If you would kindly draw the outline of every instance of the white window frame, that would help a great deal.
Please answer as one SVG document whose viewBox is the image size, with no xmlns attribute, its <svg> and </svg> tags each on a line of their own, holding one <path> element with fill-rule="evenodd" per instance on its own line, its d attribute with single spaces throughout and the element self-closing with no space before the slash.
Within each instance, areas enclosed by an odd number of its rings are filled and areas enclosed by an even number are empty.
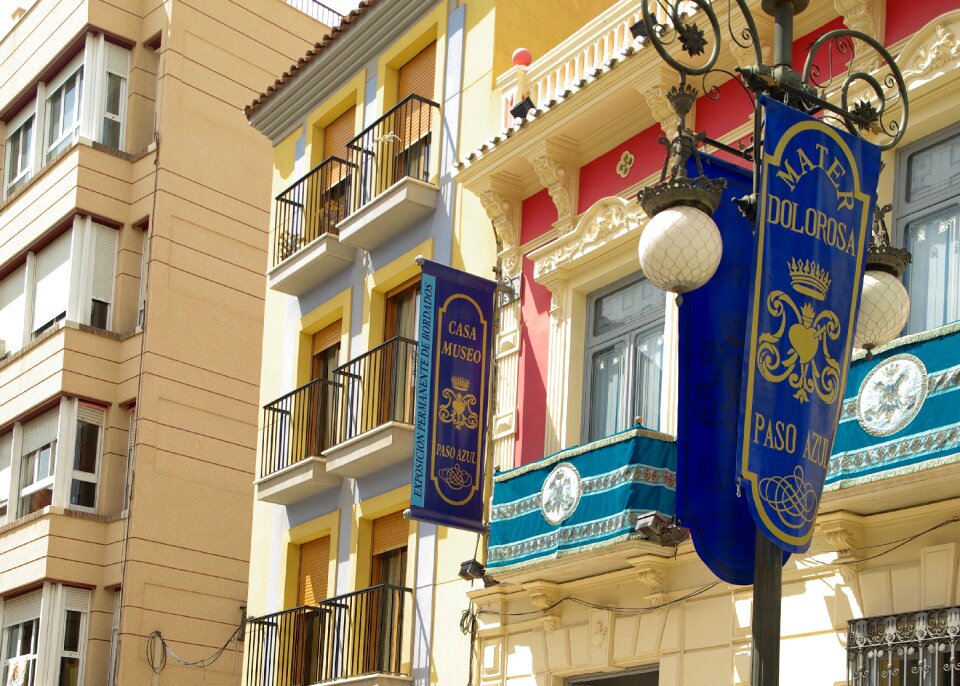
<svg viewBox="0 0 960 686">
<path fill-rule="evenodd" d="M 35 165 L 38 124 L 39 117 L 36 116 L 36 102 L 27 106 L 7 124 L 7 131 L 12 132 L 6 137 L 5 147 L 6 155 L 4 171 L 4 198 L 7 197 L 21 185 L 32 178 Z M 32 128 L 28 142 L 29 153 L 26 167 L 21 169 L 17 162 L 18 175 L 8 180 L 9 171 L 16 164 L 12 157 L 12 149 L 11 142 L 13 137 L 21 133 L 29 119 L 33 120 Z M 21 150 L 23 144 L 21 135 Z"/>
<path fill-rule="evenodd" d="M 956 123 L 924 137 L 898 150 L 896 160 L 896 189 L 894 201 L 894 222 L 892 239 L 898 245 L 907 247 L 907 238 L 906 231 L 909 224 L 953 205 L 960 205 L 960 181 L 918 200 L 907 200 L 910 157 L 922 150 L 936 146 L 955 136 L 960 136 L 960 123 Z M 947 290 L 948 306 L 954 313 L 957 319 L 944 321 L 944 325 L 960 318 L 960 257 L 956 258 L 952 265 L 952 288 L 950 283 L 943 285 Z M 931 327 L 928 321 L 922 329 L 913 329 L 909 319 L 904 333 L 918 333 Z M 909 276 L 914 267 L 908 265 L 903 284 L 909 288 Z M 955 227 L 956 231 L 960 232 L 960 227 Z"/>
<path fill-rule="evenodd" d="M 0 436 L 0 476 L 4 477 L 0 479 L 0 503 L 3 507 L 3 511 L 0 514 L 0 526 L 6 521 L 10 507 L 10 498 L 11 484 L 13 480 L 13 451 L 14 447 L 13 436 L 13 430 L 11 429 Z"/>
<path fill-rule="evenodd" d="M 71 462 L 68 501 L 69 509 L 96 513 L 99 502 L 99 491 L 100 469 L 102 459 L 106 419 L 106 413 L 104 408 L 87 404 L 80 405 L 78 401 L 75 424 L 76 430 L 74 445 L 74 451 Z M 81 471 L 76 468 L 78 458 L 80 427 L 81 422 L 98 427 L 98 431 L 94 469 L 93 473 Z M 72 502 L 74 480 L 94 484 L 95 488 L 93 506 L 83 506 Z"/>
<path fill-rule="evenodd" d="M 64 143 L 68 139 L 76 140 L 79 136 L 83 120 L 84 104 L 86 100 L 84 94 L 86 77 L 85 53 L 81 52 L 57 77 L 47 84 L 44 102 L 44 154 L 46 162 L 67 147 Z M 65 128 L 66 116 L 62 117 L 59 132 L 56 139 L 48 141 L 51 112 L 51 100 L 58 91 L 74 76 L 78 76 L 77 93 L 74 105 L 73 117 L 69 128 Z M 63 111 L 64 101 L 61 97 L 61 111 Z"/>
<path fill-rule="evenodd" d="M 665 347 L 667 342 L 665 306 L 657 310 L 659 316 L 643 316 L 620 326 L 616 331 L 594 334 L 594 321 L 597 304 L 604 298 L 620 290 L 644 280 L 642 276 L 633 273 L 587 295 L 586 316 L 583 329 L 585 335 L 583 367 L 583 391 L 581 426 L 581 435 L 584 442 L 602 439 L 607 436 L 590 436 L 590 421 L 592 401 L 593 363 L 594 354 L 619 341 L 625 341 L 624 357 L 626 368 L 623 377 L 625 382 L 621 392 L 622 409 L 616 423 L 624 423 L 615 433 L 630 428 L 634 421 L 636 374 L 636 353 L 635 338 L 641 333 L 660 330 L 661 334 L 661 355 L 660 392 L 657 424 L 651 427 L 645 420 L 644 426 L 658 431 L 661 425 L 665 367 L 669 360 Z"/>
<path fill-rule="evenodd" d="M 43 647 L 41 639 L 43 635 L 42 616 L 42 591 L 38 590 L 34 592 L 3 603 L 3 620 L 0 624 L 0 677 L 9 678 L 7 671 L 10 662 L 4 658 L 8 650 L 9 630 L 27 623 L 36 622 L 35 645 L 35 652 L 28 654 L 28 660 L 33 663 L 32 672 L 33 676 L 32 681 L 32 686 L 39 686 L 41 682 L 37 678 L 37 674 L 41 669 L 41 658 Z"/>
</svg>

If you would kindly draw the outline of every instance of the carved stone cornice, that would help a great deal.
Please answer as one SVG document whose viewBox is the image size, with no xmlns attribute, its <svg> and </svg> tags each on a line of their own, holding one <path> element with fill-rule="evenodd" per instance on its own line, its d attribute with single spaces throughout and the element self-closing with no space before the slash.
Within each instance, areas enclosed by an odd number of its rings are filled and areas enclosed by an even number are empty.
<svg viewBox="0 0 960 686">
<path fill-rule="evenodd" d="M 485 178 L 473 189 L 488 217 L 493 223 L 503 243 L 502 249 L 506 251 L 517 247 L 519 241 L 522 200 L 516 192 L 519 185 L 516 181 L 498 176 Z"/>
<path fill-rule="evenodd" d="M 910 45 L 903 50 L 899 60 L 904 78 L 908 83 L 918 79 L 922 80 L 940 70 L 956 67 L 957 63 L 960 59 L 960 41 L 957 37 L 957 26 L 944 23 L 937 23 L 930 32 L 922 37 L 915 36 Z M 919 45 L 915 44 L 919 37 Z"/>
<path fill-rule="evenodd" d="M 560 626 L 560 620 L 558 603 L 562 595 L 559 586 L 549 582 L 536 581 L 523 584 L 523 588 L 527 593 L 532 605 L 539 610 L 543 611 L 544 615 L 541 619 L 545 632 L 549 633 Z"/>
<path fill-rule="evenodd" d="M 639 231 L 646 220 L 637 203 L 613 196 L 598 201 L 581 216 L 571 231 L 552 242 L 530 253 L 530 258 L 534 260 L 534 279 L 543 283 L 554 280 L 555 274 L 569 271 L 588 255 L 606 247 L 630 233 L 639 235 Z"/>
<path fill-rule="evenodd" d="M 579 180 L 579 163 L 577 159 L 575 146 L 567 139 L 556 138 L 546 140 L 527 156 L 541 184 L 548 192 L 557 211 L 557 225 L 562 233 L 565 227 L 571 224 L 576 215 Z"/>
<path fill-rule="evenodd" d="M 666 602 L 666 578 L 667 560 L 649 555 L 636 556 L 627 560 L 636 570 L 639 582 L 648 588 L 648 593 L 643 597 L 654 607 L 663 606 Z"/>
<path fill-rule="evenodd" d="M 659 124 L 664 134 L 669 136 L 675 135 L 678 125 L 678 117 L 671 107 L 669 102 L 666 97 L 666 93 L 670 88 L 662 85 L 655 85 L 640 89 L 653 117 Z"/>
<path fill-rule="evenodd" d="M 834 5 L 838 13 L 843 17 L 844 23 L 848 28 L 864 33 L 882 42 L 883 37 L 878 35 L 879 28 L 874 18 L 878 16 L 876 0 L 834 0 Z"/>
</svg>

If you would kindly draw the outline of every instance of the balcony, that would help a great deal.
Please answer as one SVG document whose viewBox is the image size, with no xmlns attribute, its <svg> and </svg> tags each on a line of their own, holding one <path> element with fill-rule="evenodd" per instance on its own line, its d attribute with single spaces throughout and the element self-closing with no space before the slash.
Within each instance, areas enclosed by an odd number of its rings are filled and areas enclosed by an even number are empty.
<svg viewBox="0 0 960 686">
<path fill-rule="evenodd" d="M 413 426 L 415 403 L 415 368 L 417 345 L 415 341 L 396 337 L 334 371 L 339 381 L 338 413 L 333 444 L 325 452 L 327 473 L 355 478 L 360 478 L 395 464 L 413 459 Z"/>
<path fill-rule="evenodd" d="M 348 144 L 358 177 L 353 187 L 352 205 L 354 212 L 339 224 L 340 240 L 345 244 L 370 251 L 387 242 L 436 209 L 439 192 L 433 175 L 438 167 L 438 142 L 434 133 L 439 120 L 439 105 L 416 95 L 409 95 Z"/>
<path fill-rule="evenodd" d="M 298 181 L 276 197 L 273 256 L 272 267 L 268 273 L 268 287 L 292 295 L 301 295 L 354 261 L 355 249 L 341 243 L 336 226 L 351 213 L 351 189 L 357 168 L 351 162 L 331 156 Z"/>
<path fill-rule="evenodd" d="M 411 601 L 411 589 L 385 585 L 381 585 L 323 601 L 314 606 L 304 606 L 260 617 L 248 618 L 246 629 L 246 686 L 305 686 L 321 683 L 349 682 L 361 686 L 397 686 L 411 682 L 407 670 L 411 621 L 408 605 Z"/>
<path fill-rule="evenodd" d="M 318 0 L 285 0 L 287 4 L 327 26 L 331 28 L 339 26 L 343 18 L 343 15 Z"/>
<path fill-rule="evenodd" d="M 904 686 L 938 686 L 956 683 L 956 675 L 960 668 L 960 643 L 956 640 L 960 630 L 960 606 L 919 612 L 851 620 L 848 624 L 848 686 L 869 686 L 892 683 Z"/>
<path fill-rule="evenodd" d="M 263 427 L 260 476 L 255 483 L 257 499 L 286 506 L 307 497 L 337 487 L 341 481 L 339 477 L 327 473 L 326 462 L 321 453 L 332 441 L 335 418 L 335 406 L 338 385 L 322 379 L 316 379 L 268 404 L 263 409 Z"/>
<path fill-rule="evenodd" d="M 647 540 L 636 529 L 641 516 L 656 513 L 672 518 L 675 508 L 676 466 L 676 444 L 673 437 L 637 427 L 583 446 L 574 447 L 495 476 L 486 571 L 499 581 L 522 585 L 532 582 L 563 583 L 633 567 L 643 560 L 673 556 L 674 549 Z"/>
</svg>

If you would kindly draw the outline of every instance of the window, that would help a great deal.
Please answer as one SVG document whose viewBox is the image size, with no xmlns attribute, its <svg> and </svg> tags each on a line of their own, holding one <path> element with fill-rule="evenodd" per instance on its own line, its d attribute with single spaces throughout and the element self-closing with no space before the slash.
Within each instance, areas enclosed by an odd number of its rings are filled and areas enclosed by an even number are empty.
<svg viewBox="0 0 960 686">
<path fill-rule="evenodd" d="M 124 511 L 128 509 L 130 501 L 130 490 L 132 482 L 136 433 L 136 407 L 129 409 L 128 426 L 127 459 L 124 485 L 123 506 Z"/>
<path fill-rule="evenodd" d="M 586 356 L 585 413 L 584 432 L 586 441 L 593 441 L 629 428 L 638 421 L 646 427 L 658 429 L 660 416 L 661 375 L 665 302 L 664 293 L 644 279 L 627 283 L 621 282 L 590 297 Z"/>
<path fill-rule="evenodd" d="M 76 437 L 70 493 L 70 506 L 82 509 L 95 510 L 100 456 L 104 419 L 104 410 L 86 405 L 79 405 L 77 413 Z"/>
<path fill-rule="evenodd" d="M 300 556 L 298 578 L 297 606 L 313 606 L 327 598 L 328 578 L 328 571 L 330 555 L 330 536 L 325 536 L 318 539 L 303 543 L 300 547 Z"/>
<path fill-rule="evenodd" d="M 2 651 L 3 665 L 1 684 L 16 683 L 25 686 L 36 686 L 36 673 L 40 644 L 40 625 L 41 591 L 4 602 L 3 613 Z"/>
<path fill-rule="evenodd" d="M 114 288 L 115 267 L 117 256 L 117 233 L 114 229 L 94 223 L 91 237 L 93 241 L 93 269 L 90 284 L 90 314 L 89 325 L 106 330 L 111 328 L 111 303 L 113 302 Z"/>
<path fill-rule="evenodd" d="M 0 340 L 3 344 L 3 353 L 14 352 L 20 349 L 23 345 L 24 323 L 26 300 L 26 267 L 22 265 L 0 280 Z"/>
<path fill-rule="evenodd" d="M 72 231 L 67 231 L 37 253 L 35 266 L 34 307 L 32 329 L 34 338 L 66 318 L 71 281 L 71 253 Z"/>
<path fill-rule="evenodd" d="M 8 507 L 8 500 L 11 480 L 12 462 L 12 442 L 13 434 L 9 431 L 0 437 L 0 524 L 5 523 Z"/>
<path fill-rule="evenodd" d="M 904 150 L 898 158 L 898 189 L 896 225 L 903 244 L 912 252 L 912 262 L 903 277 L 912 301 L 906 333 L 916 333 L 960 319 L 960 202 L 960 129 L 953 127 Z"/>
<path fill-rule="evenodd" d="M 52 503 L 57 446 L 57 436 L 59 417 L 59 408 L 49 411 L 23 425 L 22 430 L 19 484 L 20 500 L 18 516 L 24 516 L 42 509 Z"/>
<path fill-rule="evenodd" d="M 59 686 L 75 686 L 79 684 L 81 659 L 80 651 L 81 643 L 81 629 L 83 614 L 77 610 L 65 610 L 63 642 L 59 667 Z"/>
<path fill-rule="evenodd" d="M 124 149 L 125 119 L 127 92 L 127 75 L 129 71 L 129 51 L 113 44 L 104 42 L 103 92 L 104 96 L 101 125 L 98 132 L 100 143 L 115 149 Z"/>
<path fill-rule="evenodd" d="M 79 136 L 82 109 L 83 67 L 81 66 L 50 88 L 46 106 L 47 132 L 47 156 L 48 160 L 70 145 Z"/>
<path fill-rule="evenodd" d="M 144 323 L 146 295 L 148 258 L 148 249 L 149 245 L 148 240 L 148 227 L 144 227 L 142 238 L 142 246 L 140 272 L 139 299 L 137 323 L 138 327 L 143 327 Z"/>
<path fill-rule="evenodd" d="M 116 669 L 117 653 L 119 645 L 119 631 L 120 625 L 121 603 L 122 598 L 120 589 L 115 591 L 113 612 L 108 670 L 108 686 L 115 686 L 116 682 Z"/>
<path fill-rule="evenodd" d="M 6 147 L 7 151 L 5 185 L 5 190 L 8 195 L 14 192 L 30 178 L 32 170 L 33 154 L 33 134 L 35 117 L 31 110 L 25 121 L 16 126 L 11 135 L 7 137 Z"/>
</svg>

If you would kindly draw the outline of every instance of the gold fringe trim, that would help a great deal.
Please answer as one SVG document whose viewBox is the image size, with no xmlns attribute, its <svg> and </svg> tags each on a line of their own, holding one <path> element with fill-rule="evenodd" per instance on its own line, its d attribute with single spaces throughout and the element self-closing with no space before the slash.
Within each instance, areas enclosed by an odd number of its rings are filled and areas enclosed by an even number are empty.
<svg viewBox="0 0 960 686">
<path fill-rule="evenodd" d="M 874 356 L 900 347 L 930 340 L 941 337 L 960 331 L 960 320 L 937 328 L 895 339 L 888 343 L 873 349 Z M 859 350 L 851 356 L 852 361 L 857 361 L 863 359 L 866 355 L 866 351 Z"/>
<path fill-rule="evenodd" d="M 878 471 L 858 478 L 846 479 L 842 477 L 837 481 L 826 486 L 823 492 L 833 492 L 890 478 L 917 473 L 938 467 L 960 462 L 960 453 L 955 454 L 891 469 Z"/>
</svg>

